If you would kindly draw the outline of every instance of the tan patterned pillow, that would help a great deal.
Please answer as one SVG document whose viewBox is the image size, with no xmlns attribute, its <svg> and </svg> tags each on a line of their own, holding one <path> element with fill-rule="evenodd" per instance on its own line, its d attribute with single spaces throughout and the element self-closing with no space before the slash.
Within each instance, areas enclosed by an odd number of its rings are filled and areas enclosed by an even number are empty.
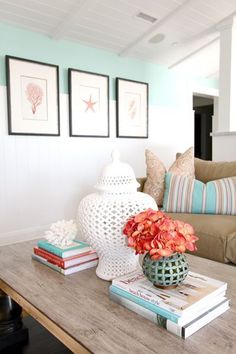
<svg viewBox="0 0 236 354">
<path fill-rule="evenodd" d="M 193 177 L 193 179 L 195 174 L 194 167 L 194 151 L 193 147 L 191 147 L 179 156 L 171 166 L 168 171 L 169 172 L 173 173 L 171 174 L 183 175 L 189 177 Z"/>
<path fill-rule="evenodd" d="M 155 200 L 158 206 L 162 206 L 164 193 L 166 168 L 159 158 L 152 152 L 149 150 L 145 150 L 146 159 L 147 175 L 147 179 L 144 185 L 143 191 L 148 194 L 152 196 Z M 191 147 L 178 158 L 171 166 L 168 171 L 174 174 L 187 176 L 194 177 L 194 149 Z"/>
<path fill-rule="evenodd" d="M 153 153 L 149 150 L 145 150 L 146 160 L 146 165 L 147 179 L 144 185 L 144 187 L 143 191 L 153 197 L 158 205 L 162 205 L 164 194 L 164 186 L 166 169 L 164 165 L 158 157 Z"/>
</svg>

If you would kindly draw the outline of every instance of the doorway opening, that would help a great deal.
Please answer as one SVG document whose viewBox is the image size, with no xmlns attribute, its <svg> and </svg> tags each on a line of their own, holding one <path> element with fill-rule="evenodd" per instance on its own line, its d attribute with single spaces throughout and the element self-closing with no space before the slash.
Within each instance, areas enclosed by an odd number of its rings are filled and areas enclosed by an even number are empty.
<svg viewBox="0 0 236 354">
<path fill-rule="evenodd" d="M 212 160 L 212 135 L 211 137 L 212 129 L 212 117 L 214 114 L 214 96 L 208 96 L 204 95 L 194 94 L 193 99 L 194 121 L 194 156 L 206 160 Z"/>
</svg>

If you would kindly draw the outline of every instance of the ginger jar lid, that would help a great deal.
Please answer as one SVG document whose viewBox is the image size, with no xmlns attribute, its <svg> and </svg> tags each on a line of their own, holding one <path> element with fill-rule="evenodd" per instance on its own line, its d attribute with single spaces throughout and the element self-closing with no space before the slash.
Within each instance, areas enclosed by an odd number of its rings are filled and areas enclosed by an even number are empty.
<svg viewBox="0 0 236 354">
<path fill-rule="evenodd" d="M 112 162 L 104 167 L 100 176 L 97 183 L 96 182 L 95 188 L 100 191 L 112 193 L 116 194 L 133 192 L 137 191 L 139 184 L 136 179 L 134 172 L 130 165 L 126 163 L 120 162 L 120 154 L 118 150 L 114 150 L 112 153 Z"/>
</svg>

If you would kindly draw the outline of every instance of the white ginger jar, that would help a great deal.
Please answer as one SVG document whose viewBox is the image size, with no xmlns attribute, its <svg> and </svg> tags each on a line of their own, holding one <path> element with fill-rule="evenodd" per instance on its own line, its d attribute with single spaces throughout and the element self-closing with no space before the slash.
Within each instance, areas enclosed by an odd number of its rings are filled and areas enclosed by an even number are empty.
<svg viewBox="0 0 236 354">
<path fill-rule="evenodd" d="M 110 280 L 135 270 L 138 266 L 138 257 L 133 250 L 127 246 L 127 238 L 123 233 L 124 226 L 130 217 L 149 208 L 156 210 L 158 209 L 155 200 L 149 195 L 136 191 L 139 184 L 136 180 L 133 169 L 127 164 L 119 161 L 119 152 L 115 150 L 112 154 L 113 161 L 104 168 L 100 177 L 95 187 L 98 191 L 89 195 L 82 199 L 79 205 L 77 217 L 78 233 L 80 240 L 87 242 L 96 250 L 99 258 L 99 262 L 96 271 L 97 276 L 105 280 Z"/>
</svg>

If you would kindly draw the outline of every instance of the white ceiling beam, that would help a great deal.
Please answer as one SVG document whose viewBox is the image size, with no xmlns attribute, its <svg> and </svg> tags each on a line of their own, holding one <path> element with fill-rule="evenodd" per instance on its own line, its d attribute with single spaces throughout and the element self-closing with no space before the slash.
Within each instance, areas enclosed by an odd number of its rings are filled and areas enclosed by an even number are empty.
<svg viewBox="0 0 236 354">
<path fill-rule="evenodd" d="M 200 39 L 205 36 L 209 35 L 215 32 L 219 31 L 219 29 L 223 24 L 236 15 L 236 11 L 235 11 L 231 13 L 231 14 L 224 18 L 220 21 L 216 23 L 212 26 L 192 36 L 191 36 L 184 40 L 178 43 L 181 44 L 187 44 L 188 42 L 192 42 L 196 40 Z"/>
<path fill-rule="evenodd" d="M 180 5 L 172 11 L 166 16 L 158 22 L 155 24 L 147 31 L 146 32 L 131 43 L 119 53 L 119 56 L 125 56 L 142 42 L 150 38 L 155 33 L 157 29 L 173 17 L 185 7 L 193 0 L 186 0 L 185 2 Z M 227 20 L 236 15 L 236 10 L 222 20 L 212 26 L 197 34 L 188 38 L 185 40 L 180 42 L 179 44 L 181 45 L 200 39 L 205 36 L 212 34 L 217 31 L 218 31 L 218 27 Z M 209 41 L 208 44 L 201 47 L 196 50 L 196 53 L 202 49 L 203 49 L 208 45 L 212 43 L 212 41 Z M 177 65 L 181 62 L 182 58 L 181 60 L 173 64 L 173 66 Z M 182 59 L 185 60 L 189 57 L 187 56 Z M 189 55 L 191 56 L 195 54 L 195 53 L 191 54 Z M 214 42 L 217 39 L 213 39 Z M 172 68 L 172 65 L 169 67 Z"/>
<path fill-rule="evenodd" d="M 68 28 L 70 28 L 71 24 L 75 22 L 77 19 L 79 13 L 87 6 L 90 1 L 91 0 L 75 0 L 74 4 L 71 8 L 70 10 L 50 33 L 49 36 L 54 39 L 61 39 L 65 33 Z"/>
<path fill-rule="evenodd" d="M 199 47 L 195 50 L 189 53 L 185 56 L 183 57 L 179 60 L 169 66 L 168 69 L 172 69 L 177 66 L 184 62 L 185 61 L 201 51 L 202 50 L 206 48 L 210 45 L 217 41 L 219 41 L 219 35 L 217 35 L 217 37 L 203 45 Z"/>
<path fill-rule="evenodd" d="M 203 37 L 208 36 L 216 32 L 216 26 L 214 25 L 198 33 L 183 40 L 177 43 L 177 45 L 184 45 L 189 43 L 190 42 L 196 41 L 202 38 Z"/>
<path fill-rule="evenodd" d="M 193 36 L 192 36 L 185 40 L 180 42 L 181 43 L 178 44 L 183 45 L 189 42 L 195 41 L 205 36 L 218 32 L 220 27 L 236 15 L 236 10 L 229 15 L 217 23 L 205 30 Z M 195 50 L 191 52 L 187 55 L 183 57 L 179 60 L 169 66 L 168 68 L 171 69 L 177 66 L 188 59 L 207 47 L 211 44 L 220 39 L 218 34 L 216 34 L 216 38 L 214 38 L 202 46 L 199 47 Z"/>
<path fill-rule="evenodd" d="M 133 49 L 137 46 L 143 41 L 151 37 L 152 34 L 154 34 L 158 28 L 168 21 L 173 17 L 179 12 L 183 10 L 186 6 L 188 4 L 194 0 L 187 0 L 182 3 L 182 4 L 178 6 L 167 15 L 158 22 L 154 24 L 151 28 L 140 36 L 134 41 L 131 43 L 119 53 L 119 56 L 125 56 Z"/>
</svg>

